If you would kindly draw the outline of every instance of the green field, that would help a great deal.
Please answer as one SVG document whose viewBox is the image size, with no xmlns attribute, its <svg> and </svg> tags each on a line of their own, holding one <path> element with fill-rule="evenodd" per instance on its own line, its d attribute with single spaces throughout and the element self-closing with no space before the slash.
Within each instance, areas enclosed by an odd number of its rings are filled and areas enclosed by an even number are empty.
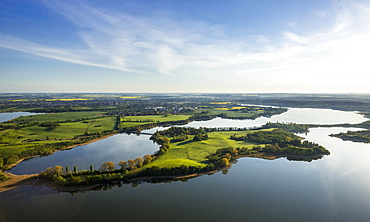
<svg viewBox="0 0 370 222">
<path fill-rule="evenodd" d="M 148 124 L 162 122 L 168 122 L 186 120 L 192 115 L 145 115 L 143 116 L 129 116 L 121 117 L 121 128 L 125 128 Z"/>
<path fill-rule="evenodd" d="M 20 117 L 13 120 L 11 121 L 15 123 L 33 122 L 35 121 L 40 123 L 43 122 L 52 121 L 50 122 L 59 121 L 65 121 L 69 120 L 74 121 L 79 119 L 88 118 L 95 118 L 103 115 L 105 113 L 103 112 L 92 111 L 92 112 L 85 111 L 81 112 L 70 112 L 50 113 L 37 115 Z"/>
<path fill-rule="evenodd" d="M 203 108 L 201 109 L 196 110 L 196 113 L 207 112 L 211 115 L 219 115 L 224 114 L 227 116 L 225 117 L 234 118 L 251 118 L 262 114 L 266 112 L 263 110 L 256 109 L 252 111 L 244 112 L 243 112 L 239 110 L 218 109 L 215 109 Z"/>
<path fill-rule="evenodd" d="M 107 131 L 111 131 L 115 128 L 117 116 L 110 116 L 102 117 L 103 112 L 73 112 L 69 113 L 58 113 L 21 117 L 15 119 L 10 123 L 4 123 L 1 125 L 26 124 L 36 121 L 40 123 L 45 122 L 67 121 L 68 120 L 77 122 L 62 122 L 54 129 L 50 129 L 47 127 L 43 127 L 39 125 L 35 125 L 11 129 L 1 130 L 0 133 L 0 157 L 5 158 L 14 154 L 18 154 L 32 147 L 36 144 L 41 145 L 45 143 L 51 143 L 60 142 L 66 140 L 74 141 L 74 136 Z M 75 121 L 80 120 L 82 121 Z"/>
<path fill-rule="evenodd" d="M 117 118 L 116 116 L 103 116 L 105 112 L 63 112 L 59 113 L 42 114 L 31 116 L 20 117 L 6 123 L 2 123 L 3 127 L 20 125 L 21 126 L 11 129 L 0 130 L 0 157 L 5 158 L 14 154 L 18 154 L 33 147 L 36 144 L 52 143 L 67 140 L 74 141 L 74 137 L 80 135 L 97 133 L 107 131 L 111 131 L 115 130 Z M 133 116 L 121 117 L 121 128 L 125 128 L 152 123 L 176 121 L 189 119 L 190 115 L 147 115 L 145 116 Z M 47 122 L 58 122 L 58 126 L 53 129 L 46 127 L 40 126 L 41 123 L 45 123 Z M 38 122 L 33 125 L 27 125 L 27 124 Z"/>
<path fill-rule="evenodd" d="M 32 142 L 24 144 L 18 145 L 12 145 L 0 144 L 0 154 L 1 154 L 3 158 L 5 158 L 9 156 L 14 154 L 18 154 L 31 148 L 33 148 L 34 145 L 40 145 L 48 143 L 48 144 L 52 143 L 56 143 L 61 142 L 68 141 L 70 140 L 59 140 L 57 141 L 42 141 Z"/>
<path fill-rule="evenodd" d="M 1 137 L 0 142 L 5 143 L 16 144 L 26 140 L 46 140 L 47 136 L 51 140 L 69 139 L 74 137 L 76 135 L 83 135 L 85 132 L 90 133 L 94 133 L 103 131 L 108 130 L 113 130 L 116 121 L 116 117 L 105 117 L 103 118 L 93 119 L 84 121 L 76 122 L 60 123 L 58 127 L 54 130 L 50 130 L 45 127 L 38 126 L 31 126 L 18 129 L 12 129 L 0 131 L 0 135 Z"/>
<path fill-rule="evenodd" d="M 235 134 L 238 135 L 244 135 L 247 133 L 252 133 L 257 131 L 255 130 L 248 131 L 224 131 L 214 132 L 208 133 L 209 139 L 201 141 L 194 141 L 192 136 L 187 140 L 170 144 L 170 147 L 169 151 L 151 163 L 143 167 L 143 169 L 152 167 L 157 166 L 161 168 L 170 167 L 178 167 L 182 165 L 191 166 L 199 166 L 204 167 L 207 165 L 207 161 L 206 157 L 211 154 L 214 154 L 218 149 L 222 148 L 233 147 L 235 148 L 240 147 L 253 148 L 255 144 L 243 142 L 244 141 L 237 141 L 229 139 L 230 136 Z M 262 131 L 269 131 L 273 129 L 267 129 Z"/>
<path fill-rule="evenodd" d="M 63 112 L 61 113 L 54 113 L 20 117 L 1 125 L 6 126 L 19 124 L 23 126 L 37 121 L 39 124 L 23 127 L 1 130 L 0 133 L 0 157 L 5 158 L 14 154 L 18 154 L 33 147 L 36 144 L 52 143 L 66 140 L 70 140 L 74 141 L 74 137 L 78 135 L 90 134 L 115 130 L 117 116 L 103 116 L 104 112 Z M 188 119 L 191 115 L 148 115 L 144 116 L 133 116 L 121 117 L 121 128 L 126 128 L 134 126 L 143 125 L 150 123 L 166 122 L 184 120 Z M 46 122 L 58 122 L 59 126 L 54 129 L 51 129 L 38 125 Z"/>
<path fill-rule="evenodd" d="M 11 107 L 9 108 L 2 109 L 1 108 L 0 113 L 15 112 L 26 112 L 34 110 L 31 108 L 21 108 L 15 107 Z"/>
</svg>

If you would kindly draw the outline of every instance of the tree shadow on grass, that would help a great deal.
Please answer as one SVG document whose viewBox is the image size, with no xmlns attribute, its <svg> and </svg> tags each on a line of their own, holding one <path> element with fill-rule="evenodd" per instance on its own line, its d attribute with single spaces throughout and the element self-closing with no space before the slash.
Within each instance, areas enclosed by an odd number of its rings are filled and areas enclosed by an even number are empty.
<svg viewBox="0 0 370 222">
<path fill-rule="evenodd" d="M 185 142 L 178 143 L 178 145 L 184 145 L 189 144 L 195 142 L 194 140 L 189 140 L 187 141 L 183 141 Z"/>
</svg>

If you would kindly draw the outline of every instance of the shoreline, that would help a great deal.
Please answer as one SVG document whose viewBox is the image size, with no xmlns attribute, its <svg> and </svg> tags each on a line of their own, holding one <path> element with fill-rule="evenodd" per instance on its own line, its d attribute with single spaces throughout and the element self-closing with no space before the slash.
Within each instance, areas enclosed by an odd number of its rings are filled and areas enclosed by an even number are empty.
<svg viewBox="0 0 370 222">
<path fill-rule="evenodd" d="M 120 133 L 114 133 L 112 134 L 106 135 L 102 137 L 91 140 L 90 141 L 79 144 L 76 144 L 69 146 L 56 150 L 54 150 L 54 152 L 48 155 L 51 155 L 59 151 L 69 150 L 79 146 L 87 145 L 91 143 L 96 142 L 100 140 L 105 139 L 109 137 Z M 16 162 L 9 165 L 8 165 L 6 169 L 2 169 L 4 170 L 4 173 L 10 170 L 16 166 L 23 161 L 37 157 L 40 157 L 44 155 L 34 155 L 36 156 L 31 156 L 17 160 Z"/>
<path fill-rule="evenodd" d="M 50 181 L 44 179 L 40 179 L 40 182 L 43 181 L 42 184 L 47 186 L 56 191 L 61 192 L 82 192 L 91 190 L 95 188 L 103 186 L 107 184 L 115 184 L 120 181 L 122 181 L 125 183 L 134 183 L 143 181 L 148 183 L 155 182 L 162 179 L 165 180 L 170 180 L 174 181 L 193 178 L 205 175 L 210 175 L 224 170 L 228 170 L 232 168 L 233 163 L 226 167 L 219 169 L 210 171 L 194 173 L 186 175 L 182 174 L 183 175 L 153 176 L 144 176 L 132 178 L 125 181 L 123 180 L 118 180 L 112 181 L 108 183 L 103 183 L 91 185 L 77 186 L 64 186 L 56 184 Z M 296 156 L 298 155 L 275 155 L 271 153 L 267 153 L 263 152 L 263 153 L 252 154 L 246 155 L 241 155 L 236 158 L 237 159 L 244 157 L 258 158 L 270 160 L 273 160 L 284 157 L 289 161 L 295 159 L 293 158 L 297 158 L 300 160 L 306 160 L 320 158 L 324 155 Z"/>
<path fill-rule="evenodd" d="M 356 137 L 356 138 L 349 136 L 336 134 L 333 134 L 329 135 L 329 136 L 338 138 L 344 141 L 350 141 L 358 143 L 370 143 L 370 139 L 366 138 Z"/>
<path fill-rule="evenodd" d="M 160 176 L 146 176 L 138 177 L 126 180 L 124 182 L 128 184 L 143 181 L 150 183 L 150 181 L 154 181 L 156 179 L 165 179 L 172 180 L 174 181 L 183 179 L 192 178 L 205 175 L 211 175 L 220 171 L 229 169 L 233 166 L 231 165 L 221 169 L 204 172 L 195 173 L 186 175 L 182 175 Z M 82 192 L 91 190 L 95 188 L 103 186 L 106 184 L 114 184 L 119 181 L 123 181 L 122 180 L 117 180 L 110 183 L 104 183 L 92 185 L 76 186 L 64 186 L 56 184 L 51 181 L 50 181 L 43 179 L 38 180 L 44 185 L 49 187 L 54 190 L 60 192 Z"/>
<path fill-rule="evenodd" d="M 56 191 L 61 192 L 81 192 L 90 190 L 104 185 L 104 183 L 91 185 L 79 186 L 64 186 L 56 184 L 54 182 L 47 180 L 38 178 L 38 174 L 22 175 L 15 175 L 9 172 L 2 172 L 6 175 L 12 178 L 0 184 L 0 193 L 4 191 L 12 189 L 17 188 L 23 185 L 32 185 L 36 183 L 36 185 L 44 185 Z M 231 168 L 233 164 L 230 164 L 229 166 L 216 170 L 209 171 L 189 174 L 187 175 L 181 175 L 159 176 L 147 176 L 132 178 L 124 182 L 133 183 L 143 181 L 149 182 L 158 179 L 178 180 L 192 178 L 205 175 L 211 175 L 220 171 L 227 170 Z M 270 160 L 273 160 L 284 157 L 288 160 L 296 158 L 309 160 L 310 159 L 320 158 L 324 155 L 296 156 L 298 155 L 282 155 L 284 154 L 277 155 L 270 153 L 261 152 L 263 153 L 250 154 L 248 155 L 241 155 L 235 158 L 237 159 L 245 157 L 258 158 Z M 110 136 L 108 135 L 103 137 L 95 140 L 96 141 Z M 87 144 L 95 141 L 91 141 L 85 143 Z M 70 149 L 76 146 L 75 145 L 68 148 Z M 114 184 L 115 180 L 111 182 Z M 36 178 L 35 180 L 31 178 Z"/>
<path fill-rule="evenodd" d="M 33 180 L 30 178 L 36 177 L 39 175 L 37 174 L 26 174 L 16 175 L 10 172 L 7 172 L 16 166 L 23 161 L 37 157 L 41 157 L 41 155 L 34 155 L 36 156 L 32 156 L 25 158 L 17 160 L 15 163 L 8 165 L 8 167 L 2 171 L 0 171 L 0 172 L 9 177 L 11 178 L 6 181 L 1 183 L 0 184 L 0 193 L 11 189 L 17 188 L 23 185 L 31 185 L 30 181 L 28 180 Z M 59 151 L 67 150 L 72 149 L 78 146 L 86 145 L 100 140 L 105 139 L 111 136 L 118 134 L 119 133 L 114 133 L 112 134 L 106 135 L 102 137 L 91 140 L 87 142 L 66 147 L 61 149 L 55 150 L 56 151 L 49 155 L 51 155 Z"/>
<path fill-rule="evenodd" d="M 105 139 L 109 137 L 120 133 L 115 132 L 117 133 L 111 133 L 113 134 L 106 135 L 102 137 L 91 140 L 90 141 L 79 144 L 72 145 L 61 149 L 57 150 L 58 151 L 68 150 L 76 147 L 79 146 L 87 145 L 91 143 L 96 142 L 100 140 Z"/>
</svg>

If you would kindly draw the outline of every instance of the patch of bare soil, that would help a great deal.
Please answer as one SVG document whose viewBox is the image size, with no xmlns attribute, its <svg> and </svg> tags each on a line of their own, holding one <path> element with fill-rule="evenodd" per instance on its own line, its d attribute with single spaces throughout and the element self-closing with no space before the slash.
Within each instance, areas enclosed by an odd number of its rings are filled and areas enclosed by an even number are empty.
<svg viewBox="0 0 370 222">
<path fill-rule="evenodd" d="M 32 185 L 37 179 L 37 174 L 25 175 L 15 175 L 11 173 L 7 172 L 3 172 L 6 176 L 10 177 L 10 179 L 2 183 L 0 183 L 0 192 L 1 192 L 12 189 L 17 188 L 23 185 Z"/>
</svg>

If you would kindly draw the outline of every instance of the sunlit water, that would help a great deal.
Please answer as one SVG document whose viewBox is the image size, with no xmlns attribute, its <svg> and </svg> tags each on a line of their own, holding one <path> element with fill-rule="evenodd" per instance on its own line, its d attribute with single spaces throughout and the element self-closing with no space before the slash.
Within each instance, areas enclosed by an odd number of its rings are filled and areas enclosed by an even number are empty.
<svg viewBox="0 0 370 222">
<path fill-rule="evenodd" d="M 44 114 L 42 113 L 38 113 L 22 112 L 15 112 L 11 113 L 0 113 L 0 123 L 3 122 L 16 118 L 23 116 L 28 116 L 33 115 Z"/>
<path fill-rule="evenodd" d="M 353 112 L 348 112 L 326 109 L 320 109 L 298 108 L 289 108 L 288 111 L 278 115 L 275 115 L 269 118 L 267 117 L 261 117 L 254 120 L 249 119 L 243 120 L 237 120 L 217 118 L 207 121 L 202 121 L 192 122 L 187 125 L 193 127 L 251 127 L 264 125 L 268 122 L 284 122 L 288 123 L 291 122 L 303 124 L 329 124 L 352 123 L 360 123 L 366 121 L 367 119 L 361 115 L 357 114 Z"/>
<path fill-rule="evenodd" d="M 95 169 L 98 169 L 101 164 L 108 161 L 114 161 L 117 165 L 119 161 L 131 159 L 143 156 L 146 154 L 154 154 L 158 149 L 158 145 L 149 140 L 150 136 L 146 135 L 137 136 L 136 134 L 126 135 L 128 134 L 118 134 L 107 138 L 87 145 L 79 146 L 70 150 L 59 151 L 49 156 L 34 158 L 24 161 L 9 171 L 15 174 L 28 174 L 39 173 L 49 167 L 53 167 L 57 165 L 65 167 L 68 166 L 72 170 L 74 165 L 80 170 L 85 169 L 89 169 L 91 163 Z"/>
<path fill-rule="evenodd" d="M 68 193 L 59 193 L 44 186 L 24 186 L 18 189 L 0 193 L 0 214 L 4 221 L 100 221 L 111 220 L 120 221 L 124 220 L 133 221 L 370 221 L 370 162 L 368 158 L 370 154 L 370 144 L 356 143 L 328 136 L 329 134 L 343 132 L 349 129 L 341 128 L 314 128 L 306 135 L 302 135 L 307 139 L 318 143 L 330 150 L 331 154 L 320 159 L 310 162 L 287 161 L 284 157 L 273 161 L 254 158 L 242 158 L 228 170 L 227 174 L 221 172 L 192 179 L 185 182 L 178 182 L 155 184 L 143 183 L 136 187 L 131 185 L 116 186 L 106 191 L 91 191 L 72 195 Z M 336 122 L 332 117 L 344 114 L 328 111 L 326 121 L 316 122 L 324 119 L 310 120 L 307 112 L 302 112 L 301 120 L 296 122 L 317 123 L 326 123 L 361 122 L 364 118 L 354 113 L 344 112 L 353 116 L 340 117 Z M 229 126 L 250 127 L 246 125 L 215 124 L 211 127 Z M 289 120 L 279 119 L 281 123 Z M 318 109 L 311 109 L 310 113 Z"/>
<path fill-rule="evenodd" d="M 267 117 L 260 117 L 254 120 L 250 119 L 241 120 L 231 119 L 213 118 L 215 119 L 204 121 L 197 121 L 191 122 L 184 126 L 197 128 L 200 127 L 239 127 L 241 128 L 246 127 L 250 127 L 261 126 L 269 122 L 281 122 L 288 123 L 292 122 L 302 124 L 333 124 L 350 123 L 352 124 L 364 122 L 368 119 L 354 112 L 339 111 L 335 110 L 327 109 L 296 108 L 295 108 L 289 108 L 288 111 L 278 115 L 275 115 L 269 118 Z M 143 132 L 152 133 L 158 130 L 162 130 L 170 127 L 157 127 L 152 129 L 146 130 Z"/>
</svg>

